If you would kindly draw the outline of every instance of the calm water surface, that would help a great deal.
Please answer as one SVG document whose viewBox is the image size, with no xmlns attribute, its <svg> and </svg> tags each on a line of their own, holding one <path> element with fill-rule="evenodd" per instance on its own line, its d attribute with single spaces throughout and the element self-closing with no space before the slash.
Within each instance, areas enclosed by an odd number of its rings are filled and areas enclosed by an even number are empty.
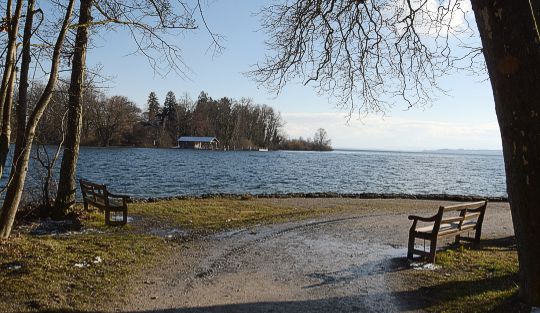
<svg viewBox="0 0 540 313">
<path fill-rule="evenodd" d="M 506 196 L 503 155 L 477 155 L 363 151 L 305 152 L 236 152 L 130 148 L 81 148 L 78 176 L 89 180 L 109 184 L 111 191 L 145 197 L 163 197 L 181 195 L 194 195 L 214 193 L 247 193 L 258 194 L 269 193 L 314 192 L 360 193 L 452 194 L 494 196 Z"/>
</svg>

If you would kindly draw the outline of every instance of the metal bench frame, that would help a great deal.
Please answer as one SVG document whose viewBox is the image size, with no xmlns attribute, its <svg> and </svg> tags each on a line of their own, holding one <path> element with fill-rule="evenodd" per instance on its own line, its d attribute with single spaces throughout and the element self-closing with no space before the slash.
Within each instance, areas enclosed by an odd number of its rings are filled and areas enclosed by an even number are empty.
<svg viewBox="0 0 540 313">
<path fill-rule="evenodd" d="M 408 219 L 413 221 L 409 234 L 408 251 L 407 258 L 412 260 L 414 255 L 420 255 L 428 258 L 428 261 L 434 263 L 436 256 L 436 247 L 438 238 L 451 236 L 455 236 L 455 242 L 458 243 L 463 240 L 478 244 L 480 240 L 483 221 L 488 200 L 476 202 L 447 206 L 440 206 L 437 214 L 431 217 L 423 217 L 412 215 L 408 216 Z M 429 252 L 415 249 L 415 239 L 418 238 L 430 241 L 430 248 Z M 459 211 L 459 217 L 442 218 L 446 212 L 454 212 Z M 431 227 L 427 227 L 417 228 L 418 222 L 433 223 Z M 465 233 L 475 231 L 474 238 L 460 236 Z"/>
</svg>

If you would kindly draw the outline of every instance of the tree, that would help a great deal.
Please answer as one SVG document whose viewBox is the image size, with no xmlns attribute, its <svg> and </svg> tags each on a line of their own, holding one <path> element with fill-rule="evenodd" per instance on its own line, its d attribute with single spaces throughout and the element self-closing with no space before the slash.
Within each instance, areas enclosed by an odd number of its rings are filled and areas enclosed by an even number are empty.
<svg viewBox="0 0 540 313">
<path fill-rule="evenodd" d="M 82 111 L 83 85 L 85 81 L 86 59 L 86 54 L 88 39 L 88 25 L 91 19 L 92 0 L 80 0 L 79 17 L 72 61 L 72 65 L 71 80 L 69 90 L 67 125 L 65 143 L 62 159 L 57 193 L 52 213 L 53 218 L 63 218 L 74 205 L 76 200 L 76 169 L 79 152 L 79 147 L 81 136 L 83 112 Z"/>
<path fill-rule="evenodd" d="M 0 87 L 0 114 L 2 125 L 0 135 L 0 176 L 3 174 L 7 157 L 9 151 L 9 147 L 11 131 L 11 114 L 13 103 L 13 93 L 16 76 L 17 50 L 17 39 L 19 35 L 19 22 L 21 17 L 23 4 L 23 0 L 17 0 L 13 16 L 11 13 L 12 5 L 12 1 L 8 0 L 7 3 L 5 20 L 7 25 L 8 40 L 5 58 L 5 65 L 3 73 L 2 80 Z"/>
<path fill-rule="evenodd" d="M 136 46 L 134 53 L 139 53 L 145 56 L 155 71 L 160 73 L 173 71 L 185 77 L 186 67 L 181 57 L 180 48 L 168 39 L 182 31 L 189 31 L 197 29 L 197 20 L 194 15 L 199 14 L 204 22 L 201 5 L 199 1 L 174 3 L 168 0 L 152 1 L 84 0 L 80 8 L 84 11 L 91 5 L 99 13 L 94 21 L 88 12 L 89 23 L 72 26 L 78 29 L 94 26 L 109 30 L 119 27 L 126 30 L 134 41 Z M 48 77 L 44 90 L 28 119 L 23 132 L 18 132 L 22 137 L 17 140 L 10 176 L 0 216 L 0 239 L 5 239 L 9 237 L 24 187 L 29 156 L 38 124 L 50 101 L 58 78 L 59 67 L 65 39 L 69 30 L 75 0 L 53 1 L 47 8 L 59 7 L 66 14 L 59 24 L 54 20 L 47 24 L 54 28 L 48 29 L 46 36 L 37 36 L 42 43 L 30 45 L 29 40 L 23 39 L 23 51 L 38 47 L 48 48 L 53 47 L 52 53 L 45 53 L 51 60 L 50 72 L 46 72 L 46 66 L 40 63 L 36 67 L 43 69 L 43 77 Z M 12 98 L 17 58 L 18 25 L 24 0 L 17 0 L 14 14 L 12 14 L 12 0 L 6 2 L 6 16 L 2 19 L 3 26 L 8 32 L 6 64 L 0 88 L 0 115 L 2 122 L 0 137 L 0 171 L 3 171 L 3 160 L 9 151 Z M 75 178 L 76 158 L 73 153 L 69 153 L 64 177 Z M 80 123 L 77 119 L 77 111 L 80 106 L 81 97 L 74 95 L 71 127 L 80 128 Z M 75 37 L 76 50 L 82 53 L 78 56 L 74 56 L 74 65 L 78 62 L 84 63 L 85 40 L 76 40 L 83 35 Z M 216 52 L 220 52 L 219 36 L 211 32 L 205 22 L 204 26 L 212 39 L 212 45 Z M 72 67 L 73 76 L 84 77 L 84 64 Z M 80 132 L 75 132 L 68 141 L 73 142 L 74 152 L 78 147 Z M 30 18 L 35 12 L 27 15 L 25 25 L 32 25 Z M 23 113 L 26 105 L 18 105 Z M 55 15 L 46 15 L 39 9 L 42 17 Z M 28 7 L 35 2 L 28 0 Z M 72 183 L 64 185 L 69 189 Z M 20 80 L 28 82 L 27 77 Z M 34 32 L 29 32 L 31 37 Z M 53 38 L 50 42 L 49 37 Z"/>
<path fill-rule="evenodd" d="M 148 123 L 152 125 L 156 125 L 157 117 L 160 111 L 160 106 L 159 101 L 155 92 L 150 92 L 149 96 L 147 101 Z"/>
<path fill-rule="evenodd" d="M 110 145 L 114 139 L 117 143 L 121 142 L 124 133 L 130 131 L 133 124 L 137 121 L 140 110 L 136 105 L 127 98 L 123 96 L 115 96 L 98 102 L 89 111 L 99 145 L 106 147 Z"/>
<path fill-rule="evenodd" d="M 331 141 L 328 137 L 328 135 L 325 129 L 323 128 L 319 128 L 314 135 L 313 140 L 314 144 L 322 148 L 330 145 Z"/>
<path fill-rule="evenodd" d="M 85 60 L 88 38 L 88 27 L 93 26 L 105 25 L 112 28 L 118 26 L 128 30 L 137 46 L 137 52 L 147 57 L 154 70 L 159 71 L 162 65 L 164 65 L 180 74 L 184 74 L 184 63 L 180 56 L 178 47 L 171 41 L 166 39 L 173 32 L 179 33 L 184 30 L 193 30 L 197 28 L 193 16 L 194 12 L 200 12 L 203 19 L 202 10 L 198 1 L 194 9 L 189 3 L 181 3 L 177 7 L 168 0 L 157 2 L 153 1 L 81 0 L 79 19 L 75 41 L 71 81 L 66 143 L 62 160 L 57 196 L 53 213 L 54 217 L 62 217 L 75 203 L 76 183 L 75 185 L 76 170 L 82 126 L 82 100 L 85 69 Z M 100 20 L 92 22 L 92 7 L 96 7 Z M 215 35 L 207 28 L 215 45 L 219 48 L 220 46 Z"/>
<path fill-rule="evenodd" d="M 162 122 L 162 126 L 167 136 L 167 145 L 175 144 L 178 136 L 177 129 L 178 131 L 178 121 L 177 117 L 178 105 L 174 92 L 169 91 L 166 95 L 162 111 L 160 115 Z"/>
<path fill-rule="evenodd" d="M 152 146 L 156 146 L 160 137 L 160 126 L 159 115 L 161 111 L 160 105 L 157 97 L 155 93 L 151 92 L 149 95 L 147 103 L 148 117 L 148 123 L 152 130 Z"/>
<path fill-rule="evenodd" d="M 345 107 L 352 111 L 357 110 L 362 114 L 383 112 L 398 101 L 404 101 L 409 106 L 429 104 L 434 91 L 438 90 L 438 78 L 448 72 L 486 66 L 492 86 L 497 116 L 501 132 L 507 183 L 507 188 L 517 242 L 520 268 L 520 294 L 526 303 L 540 307 L 540 225 L 540 147 L 537 142 L 540 135 L 540 116 L 538 78 L 540 74 L 540 35 L 539 26 L 540 0 L 518 1 L 476 0 L 418 1 L 348 1 L 342 0 L 316 1 L 294 0 L 274 4 L 262 11 L 263 26 L 269 34 L 269 56 L 252 73 L 261 84 L 278 91 L 290 80 L 299 79 L 336 98 Z M 479 63 L 476 57 L 483 54 L 485 63 Z M 478 32 L 481 39 L 481 48 L 478 42 Z M 474 18 L 467 8 L 472 8 Z"/>
<path fill-rule="evenodd" d="M 177 126 L 177 132 L 178 136 L 186 135 L 191 134 L 191 114 L 193 110 L 193 106 L 194 104 L 192 100 L 187 93 L 184 93 L 182 97 L 178 103 L 176 114 Z"/>
<path fill-rule="evenodd" d="M 24 133 L 24 139 L 20 142 L 21 146 L 15 148 L 10 176 L 8 182 L 5 196 L 0 215 L 0 239 L 5 239 L 9 238 L 17 210 L 20 202 L 24 187 L 28 166 L 30 154 L 37 126 L 42 116 L 50 101 L 54 87 L 58 78 L 59 67 L 61 51 L 68 29 L 74 4 L 74 0 L 69 0 L 66 8 L 64 17 L 55 42 L 51 59 L 51 65 L 46 86 L 38 101 L 28 119 Z"/>
</svg>

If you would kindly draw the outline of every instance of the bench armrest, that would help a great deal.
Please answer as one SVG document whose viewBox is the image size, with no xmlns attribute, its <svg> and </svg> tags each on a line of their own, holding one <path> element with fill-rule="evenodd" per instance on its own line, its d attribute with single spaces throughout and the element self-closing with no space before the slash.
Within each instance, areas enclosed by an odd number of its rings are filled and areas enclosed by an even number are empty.
<svg viewBox="0 0 540 313">
<path fill-rule="evenodd" d="M 409 215 L 408 218 L 410 220 L 425 222 L 434 222 L 436 220 L 437 216 L 438 215 L 435 215 L 431 217 L 422 217 L 414 215 Z"/>
</svg>

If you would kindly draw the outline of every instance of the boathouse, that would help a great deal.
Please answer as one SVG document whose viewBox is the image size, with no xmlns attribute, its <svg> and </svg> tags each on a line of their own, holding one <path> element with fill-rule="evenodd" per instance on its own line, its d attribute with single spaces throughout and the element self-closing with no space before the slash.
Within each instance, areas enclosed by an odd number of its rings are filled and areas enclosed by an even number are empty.
<svg viewBox="0 0 540 313">
<path fill-rule="evenodd" d="M 213 150 L 218 148 L 219 142 L 216 137 L 199 137 L 183 136 L 178 138 L 177 143 L 178 141 L 178 148 L 187 149 L 196 149 Z"/>
</svg>

